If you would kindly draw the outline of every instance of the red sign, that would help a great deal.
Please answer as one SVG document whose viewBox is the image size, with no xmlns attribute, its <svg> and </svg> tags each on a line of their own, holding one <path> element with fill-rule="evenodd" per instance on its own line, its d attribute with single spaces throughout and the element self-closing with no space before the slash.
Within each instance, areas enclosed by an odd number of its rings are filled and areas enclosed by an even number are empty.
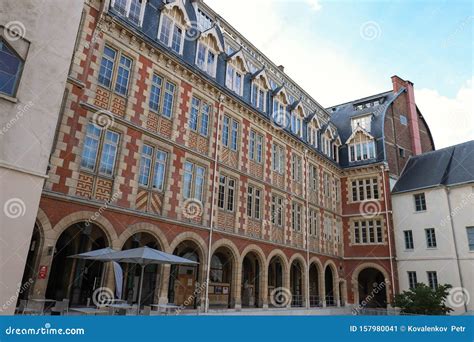
<svg viewBox="0 0 474 342">
<path fill-rule="evenodd" d="M 41 265 L 39 269 L 39 273 L 38 278 L 41 279 L 45 279 L 47 275 L 47 273 L 48 267 L 45 265 Z"/>
</svg>

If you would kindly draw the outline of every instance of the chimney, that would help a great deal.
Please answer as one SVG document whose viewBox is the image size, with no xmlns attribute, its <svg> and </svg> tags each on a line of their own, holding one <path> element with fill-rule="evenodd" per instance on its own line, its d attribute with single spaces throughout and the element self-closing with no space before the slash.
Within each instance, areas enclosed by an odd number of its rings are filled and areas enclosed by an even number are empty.
<svg viewBox="0 0 474 342">
<path fill-rule="evenodd" d="M 285 69 L 283 65 L 279 65 L 278 68 L 281 72 L 284 72 L 284 68 Z"/>
<path fill-rule="evenodd" d="M 402 79 L 396 75 L 391 77 L 392 81 L 393 88 L 393 92 L 396 93 L 402 88 L 406 88 L 407 110 L 407 114 L 410 132 L 411 144 L 414 155 L 417 155 L 422 153 L 420 133 L 419 131 L 418 118 L 415 100 L 413 83 L 407 80 Z"/>
</svg>

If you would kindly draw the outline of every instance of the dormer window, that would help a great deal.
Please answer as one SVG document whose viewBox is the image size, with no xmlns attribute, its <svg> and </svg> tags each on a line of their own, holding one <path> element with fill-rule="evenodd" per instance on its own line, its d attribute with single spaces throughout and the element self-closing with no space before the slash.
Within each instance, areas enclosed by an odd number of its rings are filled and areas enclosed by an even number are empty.
<svg viewBox="0 0 474 342">
<path fill-rule="evenodd" d="M 227 65 L 226 82 L 226 86 L 233 91 L 239 95 L 242 96 L 243 81 L 243 76 L 235 67 L 231 65 Z"/>
<path fill-rule="evenodd" d="M 370 134 L 358 127 L 349 138 L 346 143 L 349 148 L 349 161 L 352 162 L 362 161 L 376 158 L 376 151 L 375 140 Z"/>
<path fill-rule="evenodd" d="M 303 120 L 305 116 L 304 110 L 300 103 L 298 104 L 295 109 L 291 112 L 290 122 L 291 128 L 292 133 L 293 133 L 297 135 L 302 138 L 303 136 Z"/>
<path fill-rule="evenodd" d="M 212 77 L 216 77 L 216 71 L 217 59 L 218 53 L 223 52 L 223 49 L 220 43 L 216 32 L 216 28 L 214 27 L 207 31 L 202 33 L 198 41 L 197 47 L 196 60 L 196 66 L 205 72 Z"/>
<path fill-rule="evenodd" d="M 371 129 L 371 125 L 372 115 L 364 115 L 366 116 L 355 117 L 357 118 L 352 118 L 351 121 L 352 131 L 354 131 L 359 127 L 363 128 L 366 131 L 370 133 Z"/>
<path fill-rule="evenodd" d="M 287 128 L 290 123 L 286 121 L 288 121 L 286 108 L 288 104 L 288 97 L 283 87 L 281 87 L 277 92 L 273 94 L 273 108 L 272 119 L 274 123 L 283 128 Z"/>
<path fill-rule="evenodd" d="M 263 112 L 267 111 L 266 110 L 267 102 L 267 93 L 271 88 L 270 83 L 268 79 L 264 70 L 262 70 L 253 76 L 251 91 L 251 102 L 253 106 Z M 249 68 L 252 69 L 252 67 Z"/>
<path fill-rule="evenodd" d="M 161 13 L 161 15 L 158 33 L 158 40 L 178 54 L 182 54 L 183 52 L 184 40 L 186 27 L 189 26 L 187 16 L 184 9 L 178 3 L 173 7 L 165 7 Z M 173 4 L 171 2 L 168 6 Z"/>
<path fill-rule="evenodd" d="M 112 0 L 111 7 L 118 13 L 123 16 L 127 18 L 133 23 L 138 26 L 141 26 L 143 21 L 144 12 L 146 5 L 146 0 Z"/>
</svg>

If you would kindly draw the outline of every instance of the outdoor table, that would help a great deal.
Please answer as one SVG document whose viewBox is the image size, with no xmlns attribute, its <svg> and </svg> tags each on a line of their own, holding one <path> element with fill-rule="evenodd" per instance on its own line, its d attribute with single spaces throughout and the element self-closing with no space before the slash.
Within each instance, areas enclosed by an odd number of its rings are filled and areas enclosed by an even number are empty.
<svg viewBox="0 0 474 342">
<path fill-rule="evenodd" d="M 95 315 L 99 313 L 103 314 L 108 312 L 107 310 L 103 310 L 95 308 L 91 308 L 90 307 L 86 308 L 70 308 L 70 311 L 73 311 L 81 313 L 85 315 Z"/>
<path fill-rule="evenodd" d="M 114 312 L 117 309 L 124 309 L 128 311 L 129 310 L 134 309 L 134 306 L 127 303 L 118 303 L 116 304 L 111 304 L 105 305 L 108 307 L 114 309 Z"/>
<path fill-rule="evenodd" d="M 166 313 L 168 313 L 172 311 L 172 310 L 176 310 L 180 308 L 181 307 L 174 304 L 152 304 L 151 307 L 155 307 L 159 310 L 157 311 L 163 311 Z"/>
</svg>

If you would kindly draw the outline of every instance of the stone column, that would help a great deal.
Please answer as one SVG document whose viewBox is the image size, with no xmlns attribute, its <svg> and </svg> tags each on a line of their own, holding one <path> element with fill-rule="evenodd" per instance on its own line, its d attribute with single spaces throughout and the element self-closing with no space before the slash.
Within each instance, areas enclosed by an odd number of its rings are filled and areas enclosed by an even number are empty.
<svg viewBox="0 0 474 342">
<path fill-rule="evenodd" d="M 168 304 L 169 299 L 168 298 L 169 281 L 170 277 L 170 270 L 171 266 L 169 265 L 163 265 L 163 269 L 162 272 L 163 276 L 162 278 L 161 285 L 159 293 L 159 304 Z"/>
</svg>

